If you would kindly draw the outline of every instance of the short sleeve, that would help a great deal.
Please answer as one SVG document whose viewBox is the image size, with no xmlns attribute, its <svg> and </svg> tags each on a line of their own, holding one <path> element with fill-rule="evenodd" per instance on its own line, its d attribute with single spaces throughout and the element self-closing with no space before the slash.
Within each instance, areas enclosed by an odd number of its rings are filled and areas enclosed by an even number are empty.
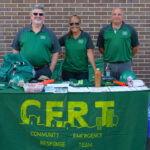
<svg viewBox="0 0 150 150">
<path fill-rule="evenodd" d="M 86 45 L 87 49 L 94 49 L 94 45 L 90 35 L 88 33 L 87 36 L 87 47 Z"/>
<path fill-rule="evenodd" d="M 54 32 L 50 31 L 49 32 L 50 38 L 52 42 L 52 47 L 51 52 L 54 53 L 61 51 L 61 48 L 58 40 Z"/>
<path fill-rule="evenodd" d="M 105 32 L 104 28 L 102 28 L 99 33 L 98 36 L 97 42 L 96 46 L 100 48 L 104 48 L 104 30 Z"/>
<path fill-rule="evenodd" d="M 16 35 L 12 43 L 11 47 L 15 50 L 20 51 L 20 45 L 19 41 L 21 37 L 25 30 L 25 28 L 24 28 L 20 30 L 19 30 Z"/>
<path fill-rule="evenodd" d="M 134 47 L 138 46 L 139 44 L 138 35 L 135 29 L 133 27 L 131 30 L 131 46 Z"/>
<path fill-rule="evenodd" d="M 67 34 L 65 34 L 65 35 L 59 38 L 60 47 L 61 46 L 65 46 L 65 42 L 67 38 Z"/>
</svg>

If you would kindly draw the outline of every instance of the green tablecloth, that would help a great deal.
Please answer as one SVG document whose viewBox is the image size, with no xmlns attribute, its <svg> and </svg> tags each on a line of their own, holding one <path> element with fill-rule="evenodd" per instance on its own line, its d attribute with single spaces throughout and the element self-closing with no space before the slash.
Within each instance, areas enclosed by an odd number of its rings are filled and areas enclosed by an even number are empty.
<svg viewBox="0 0 150 150">
<path fill-rule="evenodd" d="M 90 93 L 67 93 L 63 94 L 43 93 L 24 93 L 23 91 L 7 90 L 1 90 L 0 93 L 0 150 L 145 150 L 147 131 L 147 116 L 149 93 L 148 91 L 122 92 Z"/>
</svg>

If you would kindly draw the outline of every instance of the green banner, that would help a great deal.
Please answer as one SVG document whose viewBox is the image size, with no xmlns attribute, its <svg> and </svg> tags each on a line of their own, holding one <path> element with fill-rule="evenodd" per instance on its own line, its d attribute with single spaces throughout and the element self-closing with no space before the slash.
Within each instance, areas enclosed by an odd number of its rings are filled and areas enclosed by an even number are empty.
<svg viewBox="0 0 150 150">
<path fill-rule="evenodd" d="M 0 150 L 145 150 L 147 131 L 148 109 L 149 91 L 123 92 L 90 93 L 67 93 L 63 94 L 43 93 L 25 93 L 22 91 L 4 90 L 0 92 Z"/>
</svg>

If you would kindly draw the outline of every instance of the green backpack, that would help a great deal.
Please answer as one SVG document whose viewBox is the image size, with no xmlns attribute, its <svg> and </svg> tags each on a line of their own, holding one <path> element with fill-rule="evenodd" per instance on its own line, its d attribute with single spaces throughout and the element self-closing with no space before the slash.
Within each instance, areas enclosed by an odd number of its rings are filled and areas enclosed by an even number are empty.
<svg viewBox="0 0 150 150">
<path fill-rule="evenodd" d="M 0 69 L 0 81 L 3 82 L 9 82 L 12 77 L 16 75 L 22 75 L 25 79 L 30 80 L 33 76 L 34 69 L 32 65 L 28 62 L 24 56 L 20 54 L 6 54 L 4 57 L 3 63 Z"/>
</svg>

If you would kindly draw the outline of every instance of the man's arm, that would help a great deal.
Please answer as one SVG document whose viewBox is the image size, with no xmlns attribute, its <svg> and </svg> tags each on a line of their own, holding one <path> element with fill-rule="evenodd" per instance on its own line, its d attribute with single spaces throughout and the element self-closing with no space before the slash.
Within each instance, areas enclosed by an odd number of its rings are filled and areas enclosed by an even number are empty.
<svg viewBox="0 0 150 150">
<path fill-rule="evenodd" d="M 52 55 L 50 67 L 51 72 L 53 72 L 58 59 L 59 53 L 60 52 L 55 52 L 57 53 L 53 53 Z"/>
<path fill-rule="evenodd" d="M 93 51 L 92 49 L 88 49 L 87 51 L 87 55 L 90 62 L 93 68 L 94 72 L 96 71 L 96 67 L 95 62 Z"/>
<path fill-rule="evenodd" d="M 99 48 L 100 53 L 103 55 L 104 53 L 104 48 Z"/>
<path fill-rule="evenodd" d="M 138 46 L 134 47 L 132 49 L 132 54 L 134 57 L 137 52 L 139 48 Z"/>
</svg>

